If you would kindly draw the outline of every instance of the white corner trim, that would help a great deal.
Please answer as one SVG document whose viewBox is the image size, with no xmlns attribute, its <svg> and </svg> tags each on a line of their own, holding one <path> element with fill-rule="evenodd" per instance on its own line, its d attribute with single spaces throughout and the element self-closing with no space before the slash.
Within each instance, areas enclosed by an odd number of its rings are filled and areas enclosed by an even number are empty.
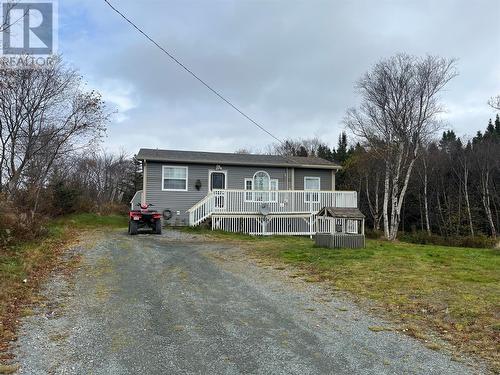
<svg viewBox="0 0 500 375">
<path fill-rule="evenodd" d="M 141 196 L 141 204 L 146 204 L 146 199 L 147 199 L 146 195 L 147 191 L 147 162 L 145 159 L 143 162 L 143 188 Z"/>
</svg>

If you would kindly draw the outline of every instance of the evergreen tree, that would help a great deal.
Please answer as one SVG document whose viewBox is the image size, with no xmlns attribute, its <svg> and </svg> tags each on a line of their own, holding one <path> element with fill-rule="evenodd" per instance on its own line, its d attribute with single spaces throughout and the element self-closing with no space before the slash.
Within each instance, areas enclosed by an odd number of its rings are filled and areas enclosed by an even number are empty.
<svg viewBox="0 0 500 375">
<path fill-rule="evenodd" d="M 317 154 L 318 157 L 321 158 L 331 161 L 335 160 L 334 159 L 334 156 L 332 150 L 325 144 L 323 144 L 318 147 Z"/>
<path fill-rule="evenodd" d="M 335 153 L 335 160 L 340 163 L 342 164 L 347 160 L 349 151 L 348 152 L 347 136 L 345 132 L 342 132 L 340 136 L 339 135 L 338 145 L 337 149 Z"/>
<path fill-rule="evenodd" d="M 483 138 L 483 136 L 481 132 L 482 131 L 477 131 L 476 135 L 472 140 L 472 142 L 473 146 L 481 142 Z"/>
<path fill-rule="evenodd" d="M 456 135 L 453 130 L 450 130 L 443 132 L 442 138 L 439 143 L 439 145 L 440 149 L 441 149 L 447 153 L 450 153 L 454 151 L 457 147 L 457 139 Z"/>
<path fill-rule="evenodd" d="M 488 125 L 485 132 L 485 137 L 493 137 L 496 132 L 495 133 L 495 128 L 491 119 L 489 119 Z"/>
</svg>

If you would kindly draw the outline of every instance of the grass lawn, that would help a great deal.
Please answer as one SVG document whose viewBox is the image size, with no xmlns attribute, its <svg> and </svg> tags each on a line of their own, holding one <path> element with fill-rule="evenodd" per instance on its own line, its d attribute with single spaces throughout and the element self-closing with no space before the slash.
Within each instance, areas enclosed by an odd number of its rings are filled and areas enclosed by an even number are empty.
<svg viewBox="0 0 500 375">
<path fill-rule="evenodd" d="M 51 227 L 70 227 L 76 229 L 122 228 L 127 228 L 128 224 L 128 215 L 99 215 L 91 213 L 82 213 L 80 214 L 75 214 L 63 217 L 52 221 Z"/>
<path fill-rule="evenodd" d="M 19 315 L 26 315 L 30 313 L 29 304 L 36 299 L 36 292 L 41 283 L 53 269 L 64 266 L 61 262 L 61 254 L 83 231 L 110 228 L 127 228 L 127 219 L 126 215 L 120 216 L 101 216 L 93 214 L 78 214 L 54 220 L 48 223 L 46 237 L 34 241 L 0 248 L 0 360 L 7 358 L 7 351 L 9 342 L 15 339 L 15 331 Z"/>
<path fill-rule="evenodd" d="M 490 360 L 495 370 L 500 370 L 500 251 L 493 249 L 461 248 L 427 245 L 419 245 L 400 242 L 395 243 L 368 239 L 366 249 L 343 249 L 335 250 L 315 247 L 309 238 L 293 237 L 255 237 L 217 232 L 212 234 L 208 235 L 238 242 L 255 254 L 292 265 L 302 270 L 307 275 L 307 281 L 324 281 L 341 290 L 346 291 L 363 301 L 373 301 L 417 338 L 426 339 L 429 332 L 436 333 L 462 350 Z"/>
</svg>

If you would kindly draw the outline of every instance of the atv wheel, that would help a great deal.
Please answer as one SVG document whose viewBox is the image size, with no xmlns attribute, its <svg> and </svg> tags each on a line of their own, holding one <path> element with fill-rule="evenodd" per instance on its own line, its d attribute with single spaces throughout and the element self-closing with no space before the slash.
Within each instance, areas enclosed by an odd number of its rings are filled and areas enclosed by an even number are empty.
<svg viewBox="0 0 500 375">
<path fill-rule="evenodd" d="M 138 231 L 138 223 L 134 221 L 129 221 L 129 229 L 128 231 L 130 235 L 137 235 Z"/>
<path fill-rule="evenodd" d="M 156 234 L 161 234 L 162 232 L 162 225 L 161 220 L 157 220 L 155 223 L 154 232 Z"/>
</svg>

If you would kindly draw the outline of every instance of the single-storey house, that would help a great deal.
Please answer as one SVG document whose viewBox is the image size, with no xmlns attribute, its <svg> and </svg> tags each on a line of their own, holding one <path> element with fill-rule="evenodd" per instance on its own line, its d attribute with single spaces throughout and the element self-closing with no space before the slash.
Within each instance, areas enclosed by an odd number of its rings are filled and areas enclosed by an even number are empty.
<svg viewBox="0 0 500 375">
<path fill-rule="evenodd" d="M 336 172 L 341 168 L 338 164 L 320 158 L 306 157 L 287 157 L 276 155 L 266 155 L 188 151 L 149 149 L 141 149 L 137 155 L 143 166 L 143 191 L 138 191 L 131 202 L 132 206 L 140 202 L 153 204 L 156 209 L 164 213 L 164 222 L 174 225 L 188 225 L 195 226 L 206 222 L 211 224 L 212 228 L 256 234 L 310 234 L 314 232 L 315 216 L 322 207 L 357 207 L 357 192 L 336 191 L 335 184 Z"/>
</svg>

